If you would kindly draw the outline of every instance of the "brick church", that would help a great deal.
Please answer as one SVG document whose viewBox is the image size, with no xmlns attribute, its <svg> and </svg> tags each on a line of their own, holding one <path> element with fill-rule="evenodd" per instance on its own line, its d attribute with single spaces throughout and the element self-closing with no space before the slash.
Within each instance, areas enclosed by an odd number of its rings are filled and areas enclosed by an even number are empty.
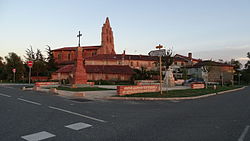
<svg viewBox="0 0 250 141">
<path fill-rule="evenodd" d="M 111 29 L 109 18 L 107 17 L 105 22 L 103 25 L 101 35 L 101 45 L 93 46 L 80 46 L 82 49 L 82 55 L 87 74 L 87 80 L 102 80 L 125 81 L 129 81 L 134 73 L 133 69 L 139 69 L 143 67 L 149 70 L 155 68 L 155 63 L 158 59 L 157 57 L 145 55 L 126 55 L 125 51 L 121 54 L 116 54 L 114 44 L 114 40 L 112 28 Z M 53 53 L 55 60 L 59 67 L 57 71 L 52 74 L 52 80 L 71 79 L 74 68 L 74 64 L 76 59 L 76 51 L 77 47 L 65 47 L 53 50 Z"/>
</svg>

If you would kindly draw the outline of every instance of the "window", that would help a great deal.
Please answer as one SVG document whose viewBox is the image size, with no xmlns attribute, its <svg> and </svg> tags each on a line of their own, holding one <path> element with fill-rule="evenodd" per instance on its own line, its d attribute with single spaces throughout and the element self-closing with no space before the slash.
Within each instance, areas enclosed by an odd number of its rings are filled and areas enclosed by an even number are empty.
<svg viewBox="0 0 250 141">
<path fill-rule="evenodd" d="M 70 62 L 71 58 L 71 54 L 68 54 L 68 59 Z"/>
<path fill-rule="evenodd" d="M 92 56 L 95 56 L 96 54 L 96 52 L 92 52 Z"/>
<path fill-rule="evenodd" d="M 132 65 L 130 66 L 133 66 L 133 62 L 129 63 Z"/>
<path fill-rule="evenodd" d="M 60 52 L 58 55 L 58 60 L 61 60 L 62 58 L 62 54 Z"/>
</svg>

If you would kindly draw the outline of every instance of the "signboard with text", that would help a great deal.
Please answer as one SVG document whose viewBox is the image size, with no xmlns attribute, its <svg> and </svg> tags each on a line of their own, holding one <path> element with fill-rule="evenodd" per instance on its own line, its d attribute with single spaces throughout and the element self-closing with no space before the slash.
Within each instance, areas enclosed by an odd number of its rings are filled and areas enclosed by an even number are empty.
<svg viewBox="0 0 250 141">
<path fill-rule="evenodd" d="M 161 49 L 159 50 L 153 50 L 148 53 L 150 57 L 151 56 L 165 56 L 166 54 L 166 50 L 165 49 Z"/>
</svg>

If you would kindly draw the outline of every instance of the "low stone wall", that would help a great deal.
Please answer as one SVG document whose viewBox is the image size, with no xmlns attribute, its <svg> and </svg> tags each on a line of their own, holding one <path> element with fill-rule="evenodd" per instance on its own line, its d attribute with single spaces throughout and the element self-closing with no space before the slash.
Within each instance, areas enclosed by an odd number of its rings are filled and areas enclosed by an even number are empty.
<svg viewBox="0 0 250 141">
<path fill-rule="evenodd" d="M 159 86 L 160 85 L 138 85 L 136 86 L 117 86 L 117 94 L 120 95 L 128 95 L 138 93 L 152 92 L 156 92 L 160 91 Z"/>
</svg>

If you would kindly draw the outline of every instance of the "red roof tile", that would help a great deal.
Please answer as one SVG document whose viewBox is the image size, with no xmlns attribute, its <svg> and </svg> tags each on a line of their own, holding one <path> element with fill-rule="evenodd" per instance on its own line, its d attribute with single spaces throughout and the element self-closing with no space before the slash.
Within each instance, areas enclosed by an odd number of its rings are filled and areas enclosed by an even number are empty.
<svg viewBox="0 0 250 141">
<path fill-rule="evenodd" d="M 53 51 L 71 51 L 74 50 L 72 51 L 76 50 L 77 47 L 62 47 L 64 48 L 60 48 L 52 50 Z M 97 49 L 101 47 L 102 46 L 80 46 L 84 49 L 82 50 L 89 49 Z"/>
<path fill-rule="evenodd" d="M 208 60 L 204 60 L 206 61 L 202 61 L 197 63 L 192 67 L 197 67 L 198 68 L 202 66 L 221 66 L 234 67 L 232 65 L 218 62 Z"/>
<path fill-rule="evenodd" d="M 134 74 L 134 73 L 133 69 L 128 66 L 116 65 L 86 65 L 85 68 L 86 68 L 86 72 L 89 73 L 96 73 L 113 74 Z M 58 73 L 68 73 L 72 72 L 72 71 L 74 67 L 74 65 L 67 65 L 65 66 L 64 66 L 56 71 Z"/>
<path fill-rule="evenodd" d="M 102 54 L 94 56 L 87 58 L 85 59 L 88 60 L 122 60 L 124 56 L 124 60 L 137 60 L 152 61 L 157 61 L 158 59 L 158 57 L 156 56 L 140 55 L 131 55 L 115 54 Z"/>
<path fill-rule="evenodd" d="M 182 58 L 187 60 L 191 60 L 190 59 L 189 57 L 178 54 L 177 54 L 173 57 L 176 58 L 180 58 L 178 59 Z M 198 59 L 192 58 L 193 61 L 197 61 L 198 62 L 202 60 Z"/>
</svg>

